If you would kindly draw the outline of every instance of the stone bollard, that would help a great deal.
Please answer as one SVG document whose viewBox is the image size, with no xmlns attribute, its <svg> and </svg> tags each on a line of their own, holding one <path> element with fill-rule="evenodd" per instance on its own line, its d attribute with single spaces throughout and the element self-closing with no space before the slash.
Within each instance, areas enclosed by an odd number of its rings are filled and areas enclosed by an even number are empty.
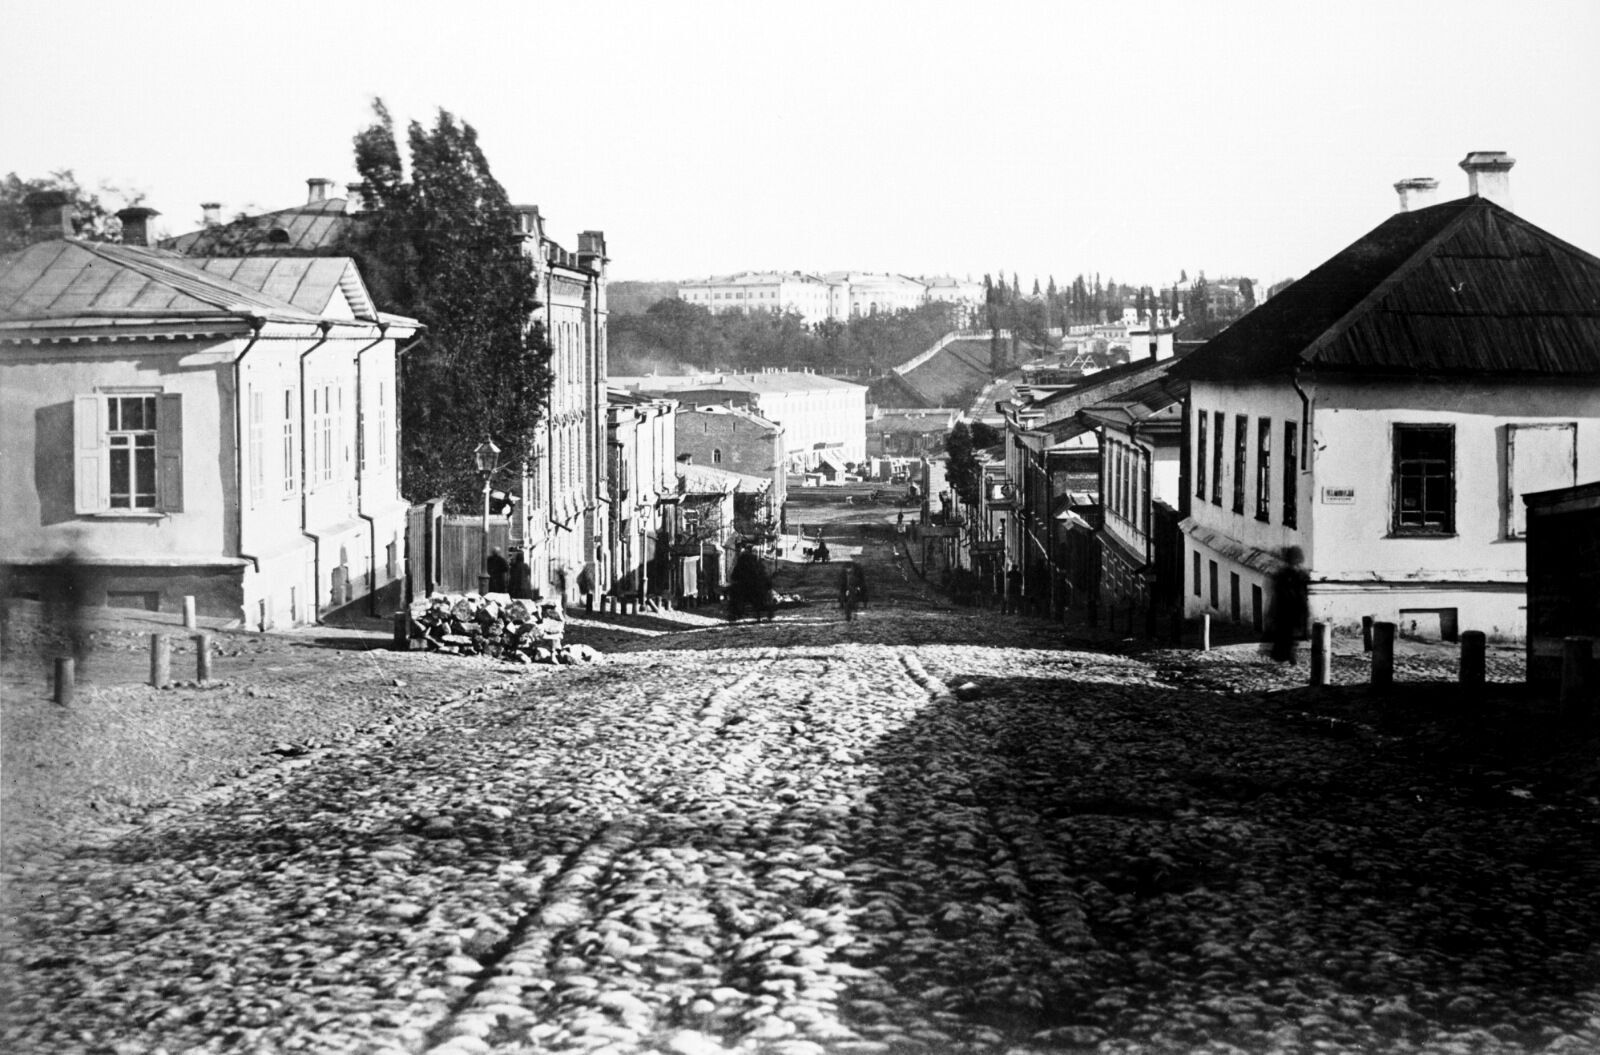
<svg viewBox="0 0 1600 1055">
<path fill-rule="evenodd" d="M 150 685 L 159 688 L 167 688 L 171 682 L 171 643 L 163 634 L 152 634 L 150 642 Z"/>
<path fill-rule="evenodd" d="M 1590 704 L 1594 638 L 1579 636 L 1570 636 L 1563 639 L 1561 680 L 1559 700 L 1563 710 L 1574 714 Z"/>
<path fill-rule="evenodd" d="M 1211 647 L 1211 617 L 1209 612 L 1201 615 L 1200 630 L 1200 651 L 1209 651 Z"/>
<path fill-rule="evenodd" d="M 196 655 L 196 680 L 200 683 L 209 682 L 211 675 L 211 665 L 212 655 L 210 634 L 195 634 L 193 638 Z"/>
<path fill-rule="evenodd" d="M 1460 633 L 1460 644 L 1459 683 L 1471 693 L 1476 694 L 1483 690 L 1486 682 L 1486 634 L 1481 631 L 1470 630 Z"/>
<path fill-rule="evenodd" d="M 1370 654 L 1373 650 L 1373 635 L 1374 617 L 1369 615 L 1362 617 L 1362 631 L 1363 651 Z"/>
<path fill-rule="evenodd" d="M 411 619 L 409 610 L 400 610 L 393 613 L 392 634 L 392 651 L 409 651 L 411 638 Z"/>
<path fill-rule="evenodd" d="M 75 694 L 75 660 L 70 657 L 56 657 L 54 664 L 54 702 L 63 706 L 72 705 Z"/>
<path fill-rule="evenodd" d="M 1331 650 L 1331 627 L 1325 622 L 1313 622 L 1311 640 L 1310 686 L 1327 686 L 1329 682 L 1329 674 Z"/>
<path fill-rule="evenodd" d="M 197 627 L 195 598 L 189 594 L 183 597 L 183 624 L 184 628 L 192 630 Z"/>
<path fill-rule="evenodd" d="M 1397 628 L 1394 622 L 1373 622 L 1373 656 L 1371 664 L 1371 683 L 1375 688 L 1386 689 L 1393 684 L 1394 647 Z"/>
</svg>

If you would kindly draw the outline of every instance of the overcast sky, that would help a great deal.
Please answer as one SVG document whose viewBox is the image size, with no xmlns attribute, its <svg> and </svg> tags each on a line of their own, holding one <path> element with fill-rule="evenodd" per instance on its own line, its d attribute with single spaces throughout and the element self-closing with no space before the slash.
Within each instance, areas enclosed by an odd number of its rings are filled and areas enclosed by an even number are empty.
<svg viewBox="0 0 1600 1055">
<path fill-rule="evenodd" d="M 170 234 L 198 225 L 201 200 L 220 200 L 228 214 L 303 202 L 306 177 L 354 180 L 350 141 L 380 95 L 402 125 L 446 108 L 476 127 L 494 172 L 514 201 L 539 203 L 557 240 L 574 249 L 578 230 L 605 230 L 615 279 L 683 279 L 744 269 L 864 270 L 980 276 L 998 270 L 1065 281 L 1080 271 L 1152 286 L 1186 270 L 1274 279 L 1302 274 L 1394 212 L 1396 179 L 1436 176 L 1445 200 L 1467 193 L 1459 162 L 1469 150 L 1507 150 L 1518 162 L 1509 179 L 1517 212 L 1589 252 L 1600 252 L 1600 9 L 1597 0 L 1288 3 L 991 0 L 987 2 L 648 2 L 254 3 L 7 0 L 0 77 L 0 170 L 36 177 L 59 168 L 144 192 Z"/>
</svg>

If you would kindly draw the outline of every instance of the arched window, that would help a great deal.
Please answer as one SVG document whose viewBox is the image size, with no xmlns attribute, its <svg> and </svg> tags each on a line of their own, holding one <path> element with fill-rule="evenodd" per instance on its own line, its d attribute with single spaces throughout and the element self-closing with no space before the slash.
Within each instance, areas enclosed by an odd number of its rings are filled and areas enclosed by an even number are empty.
<svg viewBox="0 0 1600 1055">
<path fill-rule="evenodd" d="M 720 464 L 722 461 L 722 453 L 720 448 L 713 448 L 712 457 L 713 464 Z"/>
</svg>

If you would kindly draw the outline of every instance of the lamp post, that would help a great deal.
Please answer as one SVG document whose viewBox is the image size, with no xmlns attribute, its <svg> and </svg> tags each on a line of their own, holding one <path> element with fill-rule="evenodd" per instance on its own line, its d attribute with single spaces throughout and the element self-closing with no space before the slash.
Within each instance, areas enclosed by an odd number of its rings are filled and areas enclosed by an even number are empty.
<svg viewBox="0 0 1600 1055">
<path fill-rule="evenodd" d="M 490 581 L 488 562 L 490 551 L 489 519 L 490 507 L 490 484 L 500 450 L 490 439 L 475 447 L 474 457 L 477 470 L 483 478 L 482 525 L 482 553 L 479 578 L 479 596 L 489 593 Z"/>
</svg>

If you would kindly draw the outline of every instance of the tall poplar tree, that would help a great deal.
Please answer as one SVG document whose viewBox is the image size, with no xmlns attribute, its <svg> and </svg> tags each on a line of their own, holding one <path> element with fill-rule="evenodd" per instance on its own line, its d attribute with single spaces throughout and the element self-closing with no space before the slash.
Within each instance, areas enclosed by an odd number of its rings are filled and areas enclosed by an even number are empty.
<svg viewBox="0 0 1600 1055">
<path fill-rule="evenodd" d="M 502 464 L 518 466 L 530 451 L 549 396 L 551 351 L 534 314 L 540 303 L 537 277 L 516 236 L 518 218 L 503 187 L 494 178 L 471 125 L 440 109 L 431 129 L 412 121 L 407 135 L 411 166 L 406 179 L 389 111 L 377 100 L 374 123 L 354 137 L 356 167 L 365 182 L 371 209 L 351 234 L 351 251 L 359 260 L 377 301 L 384 309 L 417 318 L 428 326 L 427 339 L 402 362 L 402 487 L 412 501 L 444 496 L 455 509 L 475 509 L 483 485 L 474 463 L 474 448 L 487 439 L 500 448 Z"/>
</svg>

